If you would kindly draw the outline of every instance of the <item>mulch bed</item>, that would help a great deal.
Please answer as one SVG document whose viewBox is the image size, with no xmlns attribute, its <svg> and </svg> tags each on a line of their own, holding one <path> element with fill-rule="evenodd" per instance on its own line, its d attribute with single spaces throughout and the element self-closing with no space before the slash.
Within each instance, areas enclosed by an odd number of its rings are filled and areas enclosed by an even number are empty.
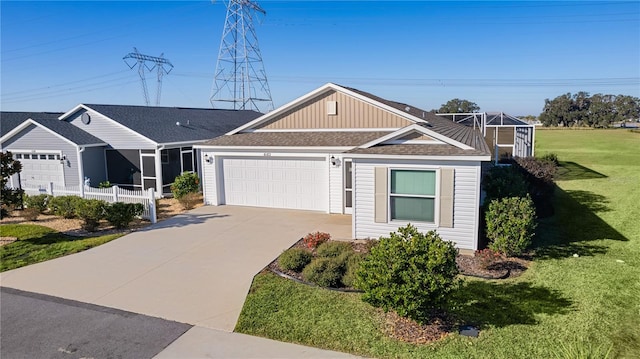
<svg viewBox="0 0 640 359">
<path fill-rule="evenodd" d="M 503 279 L 520 276 L 528 267 L 531 262 L 526 259 L 513 257 L 505 258 L 494 263 L 485 268 L 481 264 L 480 259 L 477 257 L 466 255 L 458 255 L 456 261 L 459 269 L 462 275 L 482 278 L 485 279 Z"/>
<path fill-rule="evenodd" d="M 392 311 L 385 313 L 381 311 L 385 321 L 385 333 L 392 338 L 401 341 L 414 344 L 428 344 L 443 338 L 453 331 L 455 321 L 444 313 L 434 314 L 428 323 L 424 324 L 420 324 L 410 319 L 403 317 Z"/>
</svg>

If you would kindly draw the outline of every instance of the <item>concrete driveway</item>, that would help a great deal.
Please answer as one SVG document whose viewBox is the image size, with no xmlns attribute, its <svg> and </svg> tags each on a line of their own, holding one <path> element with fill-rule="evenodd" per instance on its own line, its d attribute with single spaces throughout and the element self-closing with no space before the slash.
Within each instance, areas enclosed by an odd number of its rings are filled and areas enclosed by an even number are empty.
<svg viewBox="0 0 640 359">
<path fill-rule="evenodd" d="M 88 251 L 17 269 L 0 274 L 0 282 L 2 286 L 100 305 L 213 329 L 232 332 L 254 275 L 294 242 L 309 232 L 320 230 L 331 233 L 334 238 L 342 239 L 351 238 L 351 217 L 313 212 L 230 206 L 213 207 L 207 206 L 177 216 Z"/>
</svg>

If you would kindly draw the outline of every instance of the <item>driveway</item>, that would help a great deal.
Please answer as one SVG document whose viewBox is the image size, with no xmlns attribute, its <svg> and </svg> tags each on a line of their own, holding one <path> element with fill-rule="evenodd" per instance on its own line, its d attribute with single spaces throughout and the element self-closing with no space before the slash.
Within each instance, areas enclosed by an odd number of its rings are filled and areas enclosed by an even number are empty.
<svg viewBox="0 0 640 359">
<path fill-rule="evenodd" d="M 351 238 L 351 216 L 333 215 L 314 212 L 231 206 L 205 206 L 84 252 L 21 268 L 0 274 L 1 286 L 99 305 L 219 330 L 232 332 L 254 275 L 284 250 L 307 233 L 318 230 L 331 233 L 334 238 L 342 239 Z"/>
</svg>

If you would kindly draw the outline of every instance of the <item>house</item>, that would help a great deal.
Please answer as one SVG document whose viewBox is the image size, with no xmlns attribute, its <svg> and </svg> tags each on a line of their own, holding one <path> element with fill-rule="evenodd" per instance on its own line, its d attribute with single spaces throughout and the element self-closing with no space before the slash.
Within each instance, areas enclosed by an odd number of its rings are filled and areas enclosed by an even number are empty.
<svg viewBox="0 0 640 359">
<path fill-rule="evenodd" d="M 88 182 L 95 187 L 101 182 L 108 181 L 121 187 L 133 189 L 143 189 L 154 188 L 158 194 L 168 193 L 175 177 L 184 171 L 197 171 L 198 164 L 194 155 L 193 145 L 221 135 L 258 117 L 260 113 L 251 111 L 113 105 L 80 104 L 67 112 L 54 117 L 37 113 L 2 113 L 2 136 L 0 140 L 0 149 L 11 152 L 24 165 L 19 180 L 23 186 L 44 186 L 51 182 L 60 187 L 78 186 Z M 23 120 L 16 124 L 18 116 L 23 116 Z M 12 178 L 13 185 L 17 185 L 17 178 Z"/>
<path fill-rule="evenodd" d="M 467 126 L 472 127 L 482 132 L 486 142 L 492 150 L 492 160 L 497 163 L 500 162 L 509 162 L 515 157 L 529 157 L 534 155 L 535 131 L 535 125 L 527 122 L 515 116 L 510 115 L 503 112 L 477 112 L 475 113 L 438 113 L 437 115 Z"/>
<path fill-rule="evenodd" d="M 474 250 L 478 248 L 481 162 L 491 160 L 491 152 L 481 132 L 406 104 L 386 100 L 359 90 L 329 83 L 224 135 L 195 146 L 201 153 L 204 200 L 207 205 L 237 205 L 319 211 L 352 215 L 352 238 L 377 238 L 411 222 L 422 231 L 437 230 L 444 239 L 454 242 L 459 249 Z"/>
</svg>

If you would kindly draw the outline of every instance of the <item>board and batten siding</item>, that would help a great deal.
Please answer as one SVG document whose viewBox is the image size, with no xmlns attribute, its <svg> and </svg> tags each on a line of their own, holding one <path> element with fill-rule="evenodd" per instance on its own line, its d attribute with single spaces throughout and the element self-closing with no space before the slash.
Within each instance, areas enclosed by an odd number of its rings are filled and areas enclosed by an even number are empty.
<svg viewBox="0 0 640 359">
<path fill-rule="evenodd" d="M 90 178 L 91 187 L 97 187 L 102 182 L 107 180 L 106 171 L 106 166 L 105 147 L 87 147 L 82 153 L 84 177 Z"/>
<path fill-rule="evenodd" d="M 344 160 L 341 156 L 333 155 L 336 158 L 338 165 L 336 166 L 331 165 L 330 160 L 331 155 L 329 155 L 329 200 L 330 205 L 329 212 L 332 213 L 343 213 L 343 197 L 344 187 L 343 182 Z"/>
<path fill-rule="evenodd" d="M 341 129 L 346 128 L 350 129 L 357 128 L 400 128 L 412 124 L 408 120 L 386 110 L 340 92 L 330 91 L 311 99 L 254 128 L 259 129 L 279 130 L 286 129 Z M 327 106 L 328 101 L 335 101 L 337 111 L 335 115 L 328 115 Z"/>
<path fill-rule="evenodd" d="M 382 236 L 386 236 L 400 227 L 406 225 L 409 221 L 390 221 L 386 223 L 376 223 L 375 216 L 375 167 L 428 169 L 449 168 L 454 170 L 454 205 L 453 228 L 444 228 L 432 223 L 412 222 L 420 231 L 424 232 L 435 229 L 443 239 L 454 242 L 457 248 L 472 250 L 477 250 L 479 216 L 480 162 L 436 161 L 389 161 L 354 159 L 354 192 L 355 196 L 353 220 L 355 238 L 361 239 L 368 238 L 378 238 Z M 436 210 L 438 207 L 438 202 L 436 202 Z"/>
<path fill-rule="evenodd" d="M 60 164 L 63 168 L 65 185 L 70 186 L 75 186 L 79 185 L 78 163 L 77 148 L 73 145 L 59 137 L 44 129 L 35 125 L 30 125 L 3 143 L 3 151 L 34 150 L 39 150 L 44 151 L 49 150 L 57 152 L 60 151 L 62 155 L 66 156 L 66 160 L 64 164 Z"/>
<path fill-rule="evenodd" d="M 85 110 L 80 110 L 75 113 L 65 120 L 96 137 L 109 144 L 115 149 L 157 149 L 157 144 L 112 120 L 94 111 L 88 111 L 91 119 L 89 124 L 85 124 L 81 121 L 81 117 Z"/>
</svg>

